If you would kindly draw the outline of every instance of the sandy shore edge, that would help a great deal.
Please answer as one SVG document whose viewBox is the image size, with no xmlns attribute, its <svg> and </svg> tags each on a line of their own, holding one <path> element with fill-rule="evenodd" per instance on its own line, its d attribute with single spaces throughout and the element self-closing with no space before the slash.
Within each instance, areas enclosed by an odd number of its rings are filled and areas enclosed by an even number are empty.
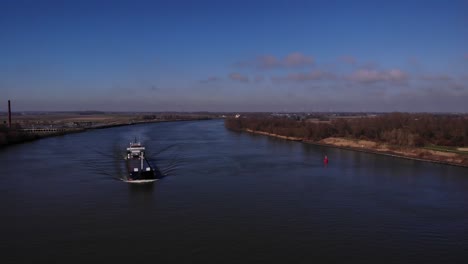
<svg viewBox="0 0 468 264">
<path fill-rule="evenodd" d="M 420 148 L 414 148 L 398 147 L 371 141 L 331 137 L 318 141 L 311 141 L 296 137 L 289 137 L 276 134 L 248 129 L 244 129 L 241 131 L 250 133 L 268 136 L 287 140 L 301 142 L 308 144 L 339 148 L 344 149 L 369 153 L 389 156 L 414 160 L 450 165 L 468 168 L 468 155 L 439 151 L 431 150 Z"/>
</svg>

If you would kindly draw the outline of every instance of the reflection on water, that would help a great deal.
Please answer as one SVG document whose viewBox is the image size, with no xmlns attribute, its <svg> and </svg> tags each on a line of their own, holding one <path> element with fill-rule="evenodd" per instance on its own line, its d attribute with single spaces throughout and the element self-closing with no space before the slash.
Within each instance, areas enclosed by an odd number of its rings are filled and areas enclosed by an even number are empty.
<svg viewBox="0 0 468 264">
<path fill-rule="evenodd" d="M 134 183 L 127 183 L 128 185 L 129 202 L 132 207 L 135 208 L 147 208 L 144 210 L 151 210 L 151 208 L 153 204 L 155 188 L 155 183 L 136 184 Z"/>
<path fill-rule="evenodd" d="M 128 183 L 128 189 L 130 190 L 130 194 L 133 196 L 144 196 L 151 197 L 150 194 L 152 194 L 155 188 L 154 185 L 157 183 L 145 183 L 141 184 L 135 183 Z"/>
<path fill-rule="evenodd" d="M 224 130 L 222 120 L 138 125 L 98 130 L 46 139 L 11 147 L 0 152 L 0 210 L 2 214 L 0 223 L 2 262 L 64 262 L 129 261 L 200 262 L 204 261 L 228 263 L 251 262 L 310 262 L 403 263 L 464 263 L 468 249 L 468 176 L 467 169 L 312 145 Z M 124 165 L 123 157 L 119 157 L 135 136 L 142 140 L 152 161 L 171 175 L 151 184 L 129 184 L 118 180 Z M 323 163 L 324 154 L 329 157 L 329 166 L 325 169 Z"/>
</svg>

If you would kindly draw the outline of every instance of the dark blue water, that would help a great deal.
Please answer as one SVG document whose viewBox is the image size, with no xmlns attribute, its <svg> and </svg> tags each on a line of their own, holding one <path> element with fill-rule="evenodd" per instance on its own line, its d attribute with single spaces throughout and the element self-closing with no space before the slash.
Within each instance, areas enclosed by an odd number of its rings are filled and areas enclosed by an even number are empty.
<svg viewBox="0 0 468 264">
<path fill-rule="evenodd" d="M 202 262 L 235 263 L 244 262 L 331 263 L 465 263 L 468 258 L 468 169 L 303 144 L 260 136 L 226 131 L 222 121 L 202 121 L 151 124 L 104 129 L 45 139 L 0 150 L 0 239 L 1 262 L 107 262 Z M 119 153 L 135 136 L 142 140 L 161 168 L 170 175 L 152 185 L 138 186 L 118 181 Z M 322 160 L 325 153 L 330 159 L 329 167 L 324 168 Z"/>
</svg>

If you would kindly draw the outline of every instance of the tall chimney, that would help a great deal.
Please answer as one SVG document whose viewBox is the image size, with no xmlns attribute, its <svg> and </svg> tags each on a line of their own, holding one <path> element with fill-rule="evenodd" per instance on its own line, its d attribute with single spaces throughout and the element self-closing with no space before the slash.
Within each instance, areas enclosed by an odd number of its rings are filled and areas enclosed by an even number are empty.
<svg viewBox="0 0 468 264">
<path fill-rule="evenodd" d="M 8 101 L 8 125 L 10 129 L 11 127 L 11 103 L 9 99 Z"/>
</svg>

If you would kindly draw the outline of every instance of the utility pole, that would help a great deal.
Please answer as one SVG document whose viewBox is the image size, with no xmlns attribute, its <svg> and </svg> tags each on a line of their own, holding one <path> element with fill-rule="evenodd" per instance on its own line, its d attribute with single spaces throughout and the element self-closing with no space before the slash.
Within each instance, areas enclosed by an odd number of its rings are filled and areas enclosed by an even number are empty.
<svg viewBox="0 0 468 264">
<path fill-rule="evenodd" d="M 8 126 L 11 130 L 11 103 L 9 99 L 8 102 Z"/>
</svg>

